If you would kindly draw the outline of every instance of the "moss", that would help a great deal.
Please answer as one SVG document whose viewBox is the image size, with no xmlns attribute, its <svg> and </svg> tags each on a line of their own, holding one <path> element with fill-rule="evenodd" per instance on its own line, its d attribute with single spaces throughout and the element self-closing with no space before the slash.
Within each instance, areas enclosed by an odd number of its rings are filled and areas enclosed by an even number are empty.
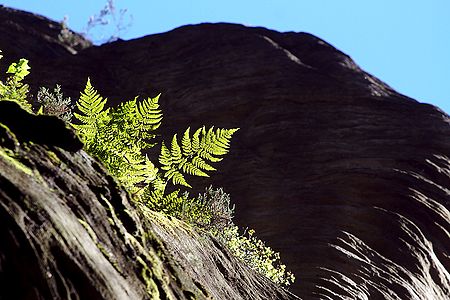
<svg viewBox="0 0 450 300">
<path fill-rule="evenodd" d="M 43 184 L 47 188 L 51 191 L 54 192 L 55 190 L 50 188 L 47 183 L 47 182 L 40 173 L 36 170 L 34 170 L 33 173 L 33 175 L 35 179 L 36 180 Z"/>
<path fill-rule="evenodd" d="M 5 147 L 9 149 L 16 149 L 16 147 L 20 144 L 15 134 L 5 125 L 1 123 L 0 124 L 0 144 L 4 147 Z"/>
<path fill-rule="evenodd" d="M 78 219 L 79 223 L 85 228 L 92 240 L 93 239 L 97 244 L 98 239 L 94 231 L 88 223 L 82 219 Z"/>
<path fill-rule="evenodd" d="M 138 261 L 141 266 L 141 275 L 143 280 L 146 285 L 146 289 L 147 293 L 151 296 L 152 299 L 160 299 L 160 294 L 157 286 L 153 279 L 153 275 L 152 271 L 148 266 L 146 262 L 140 257 L 138 256 L 136 260 Z"/>
<path fill-rule="evenodd" d="M 7 161 L 14 166 L 19 170 L 28 175 L 33 175 L 33 170 L 26 166 L 15 158 L 13 152 L 7 149 L 0 148 L 0 156 L 4 158 Z"/>
<path fill-rule="evenodd" d="M 98 242 L 96 244 L 97 247 L 108 260 L 112 265 L 119 273 L 123 274 L 123 272 L 118 263 L 116 259 L 114 259 L 114 255 L 105 248 L 102 243 Z"/>
<path fill-rule="evenodd" d="M 162 213 L 151 210 L 145 206 L 141 206 L 140 209 L 143 214 L 145 219 L 152 220 L 156 222 L 163 228 L 168 232 L 173 235 L 177 235 L 180 230 L 182 230 L 186 233 L 192 236 L 196 236 L 196 232 L 192 226 L 185 222 L 173 217 L 166 215 Z"/>
<path fill-rule="evenodd" d="M 59 158 L 53 151 L 47 150 L 48 157 L 49 157 L 52 162 L 54 162 L 55 165 L 59 165 L 61 164 L 61 160 Z"/>
</svg>

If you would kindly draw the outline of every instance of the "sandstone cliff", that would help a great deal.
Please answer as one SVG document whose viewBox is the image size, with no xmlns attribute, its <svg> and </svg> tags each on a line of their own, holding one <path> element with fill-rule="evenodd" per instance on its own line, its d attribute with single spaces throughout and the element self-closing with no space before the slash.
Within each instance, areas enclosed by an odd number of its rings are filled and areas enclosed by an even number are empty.
<svg viewBox="0 0 450 300">
<path fill-rule="evenodd" d="M 166 33 L 79 50 L 77 55 L 66 49 L 56 56 L 45 55 L 48 42 L 36 37 L 28 47 L 14 48 L 21 34 L 18 30 L 13 37 L 0 35 L 0 48 L 13 47 L 17 57 L 27 56 L 33 69 L 30 80 L 34 88 L 60 83 L 66 93 L 76 98 L 88 75 L 100 91 L 114 102 L 131 99 L 136 95 L 154 95 L 160 92 L 165 118 L 164 134 L 179 132 L 189 125 L 197 126 L 202 124 L 241 128 L 234 140 L 232 153 L 220 167 L 221 172 L 211 179 L 215 185 L 224 187 L 236 204 L 238 224 L 253 228 L 279 252 L 298 277 L 291 291 L 306 299 L 447 299 L 450 294 L 450 211 L 450 117 L 437 108 L 399 94 L 381 81 L 360 69 L 351 58 L 315 36 L 296 32 L 281 33 L 261 28 L 251 28 L 230 24 L 204 24 L 182 27 Z M 10 19 L 24 27 L 32 25 L 10 15 Z M 42 52 L 30 52 L 34 45 L 42 45 Z"/>
</svg>

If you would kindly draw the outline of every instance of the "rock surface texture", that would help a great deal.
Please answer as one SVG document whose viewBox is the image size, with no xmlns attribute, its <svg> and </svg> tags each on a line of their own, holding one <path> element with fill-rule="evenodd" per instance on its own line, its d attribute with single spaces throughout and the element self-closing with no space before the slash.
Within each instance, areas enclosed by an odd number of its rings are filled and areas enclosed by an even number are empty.
<svg viewBox="0 0 450 300">
<path fill-rule="evenodd" d="M 213 125 L 220 127 L 241 127 L 233 141 L 231 154 L 225 159 L 211 181 L 230 193 L 236 206 L 238 224 L 255 229 L 261 238 L 282 253 L 282 259 L 296 275 L 297 281 L 291 290 L 303 299 L 448 299 L 450 294 L 450 117 L 434 106 L 420 103 L 396 92 L 381 81 L 360 69 L 351 58 L 313 35 L 293 32 L 281 33 L 261 28 L 252 28 L 229 24 L 202 24 L 182 27 L 166 33 L 84 49 L 75 54 L 67 50 L 59 56 L 32 55 L 33 44 L 14 51 L 28 58 L 33 69 L 29 81 L 33 87 L 61 84 L 65 93 L 76 98 L 89 75 L 97 89 L 114 103 L 131 99 L 136 95 L 153 96 L 161 92 L 161 105 L 165 114 L 164 135 L 180 132 L 188 126 Z M 12 43 L 9 36 L 0 35 L 0 50 Z M 36 37 L 35 43 L 47 47 L 46 41 Z M 210 182 L 199 182 L 200 187 Z"/>
</svg>

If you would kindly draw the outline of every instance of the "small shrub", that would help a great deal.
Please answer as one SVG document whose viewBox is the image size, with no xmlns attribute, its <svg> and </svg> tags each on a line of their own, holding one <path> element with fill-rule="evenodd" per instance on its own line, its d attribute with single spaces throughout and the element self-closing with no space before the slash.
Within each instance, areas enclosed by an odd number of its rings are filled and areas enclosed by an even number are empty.
<svg viewBox="0 0 450 300">
<path fill-rule="evenodd" d="M 277 284 L 288 286 L 295 281 L 295 276 L 290 272 L 286 270 L 286 266 L 280 262 L 280 254 L 275 252 L 262 241 L 255 236 L 255 231 L 253 230 L 244 231 L 241 235 L 237 226 L 232 225 L 227 227 L 220 231 L 216 230 L 212 230 L 212 235 L 225 244 L 232 254 L 241 260 L 251 268 L 257 271 L 270 279 Z"/>
<path fill-rule="evenodd" d="M 80 45 L 80 38 L 78 37 L 69 29 L 68 24 L 68 16 L 64 16 L 63 22 L 62 20 L 61 23 L 61 29 L 59 34 L 58 35 L 58 40 L 72 48 L 74 48 Z"/>
<path fill-rule="evenodd" d="M 62 119 L 67 122 L 71 121 L 73 115 L 72 110 L 72 106 L 70 97 L 64 98 L 63 94 L 61 91 L 61 86 L 57 84 L 54 89 L 52 93 L 49 88 L 41 87 L 38 92 L 36 101 L 39 106 L 39 112 L 48 115 L 53 115 L 58 117 Z"/>
<path fill-rule="evenodd" d="M 180 191 L 176 191 L 161 199 L 161 201 L 148 203 L 146 204 L 153 210 L 162 212 L 175 217 L 199 228 L 206 231 L 213 229 L 221 230 L 232 224 L 232 220 L 234 211 L 234 207 L 230 207 L 230 198 L 229 194 L 224 193 L 222 188 L 214 189 L 210 186 L 204 193 L 195 198 L 189 196 L 189 192 L 185 192 L 181 195 L 179 195 Z"/>
<path fill-rule="evenodd" d="M 200 201 L 206 205 L 206 214 L 209 215 L 209 223 L 200 225 L 212 235 L 226 246 L 234 256 L 238 258 L 251 268 L 270 279 L 274 282 L 281 285 L 287 286 L 295 281 L 295 276 L 290 272 L 286 270 L 286 266 L 280 262 L 280 254 L 274 251 L 261 240 L 256 237 L 254 230 L 246 230 L 241 234 L 238 227 L 232 221 L 234 214 L 234 207 L 230 207 L 230 195 L 225 193 L 220 189 L 213 190 L 210 186 L 203 195 L 199 195 Z"/>
<path fill-rule="evenodd" d="M 204 214 L 210 217 L 206 220 L 191 220 L 190 223 L 197 224 L 201 227 L 207 230 L 212 230 L 212 229 L 220 231 L 228 227 L 233 224 L 232 220 L 234 216 L 234 206 L 235 205 L 231 206 L 231 202 L 230 195 L 224 192 L 222 188 L 214 189 L 210 185 L 210 187 L 206 189 L 204 193 L 199 195 L 196 202 L 199 206 L 203 208 Z M 188 208 L 185 211 L 187 212 L 191 210 Z M 184 213 L 187 215 L 189 213 Z"/>
</svg>

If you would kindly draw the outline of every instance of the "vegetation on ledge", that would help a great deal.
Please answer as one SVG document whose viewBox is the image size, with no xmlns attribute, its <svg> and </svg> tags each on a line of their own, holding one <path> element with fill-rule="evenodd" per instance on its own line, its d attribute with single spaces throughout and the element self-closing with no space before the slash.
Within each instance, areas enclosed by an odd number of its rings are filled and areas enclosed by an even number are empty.
<svg viewBox="0 0 450 300">
<path fill-rule="evenodd" d="M 161 126 L 163 115 L 158 105 L 159 96 L 139 101 L 137 97 L 114 108 L 106 108 L 107 100 L 102 98 L 88 80 L 86 87 L 76 104 L 78 111 L 73 113 L 69 98 L 65 100 L 58 85 L 53 92 L 44 88 L 39 93 L 33 107 L 27 98 L 28 86 L 22 82 L 29 70 L 28 61 L 23 59 L 8 68 L 9 76 L 5 83 L 0 82 L 0 100 L 10 100 L 18 103 L 29 112 L 33 110 L 38 114 L 52 114 L 71 123 L 72 113 L 77 121 L 70 124 L 77 132 L 83 143 L 86 151 L 100 160 L 114 177 L 131 195 L 136 207 L 143 212 L 149 209 L 184 221 L 194 226 L 199 233 L 213 236 L 227 247 L 230 252 L 247 265 L 278 284 L 287 286 L 294 281 L 294 277 L 280 261 L 279 255 L 255 236 L 253 230 L 247 230 L 242 234 L 237 226 L 232 221 L 234 209 L 230 202 L 230 196 L 221 189 L 208 188 L 203 195 L 191 197 L 188 192 L 188 176 L 209 176 L 208 172 L 215 171 L 214 163 L 219 162 L 228 153 L 232 136 L 239 129 L 199 128 L 191 135 L 189 127 L 183 134 L 180 141 L 175 134 L 169 143 L 157 142 L 157 129 Z M 161 150 L 158 160 L 150 160 L 142 151 L 158 145 Z M 84 227 L 89 225 L 83 220 L 79 221 Z M 142 276 L 148 273 L 143 269 Z"/>
</svg>

